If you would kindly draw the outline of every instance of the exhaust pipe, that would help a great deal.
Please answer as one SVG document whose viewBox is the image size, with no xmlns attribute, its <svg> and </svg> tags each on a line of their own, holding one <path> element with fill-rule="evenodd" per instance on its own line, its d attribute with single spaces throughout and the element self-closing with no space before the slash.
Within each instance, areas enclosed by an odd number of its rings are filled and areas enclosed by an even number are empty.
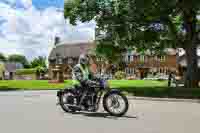
<svg viewBox="0 0 200 133">
<path fill-rule="evenodd" d="M 76 108 L 77 110 L 81 110 L 83 108 L 80 106 L 68 104 L 64 104 L 70 107 Z"/>
<path fill-rule="evenodd" d="M 83 110 L 84 107 L 82 106 L 73 105 L 69 104 L 65 103 L 67 104 L 64 103 L 65 106 L 72 107 L 76 109 L 77 110 Z M 56 103 L 57 106 L 61 104 L 62 103 Z"/>
</svg>

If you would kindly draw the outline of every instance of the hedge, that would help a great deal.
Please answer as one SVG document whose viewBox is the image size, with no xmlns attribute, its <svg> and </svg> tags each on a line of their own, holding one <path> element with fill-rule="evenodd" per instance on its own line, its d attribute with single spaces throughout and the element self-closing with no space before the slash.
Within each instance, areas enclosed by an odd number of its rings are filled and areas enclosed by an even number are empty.
<svg viewBox="0 0 200 133">
<path fill-rule="evenodd" d="M 126 80 L 128 81 L 122 80 L 112 80 L 111 82 L 110 80 L 111 88 L 113 88 L 118 89 L 129 93 L 129 95 L 139 96 L 146 97 L 154 97 L 183 98 L 195 98 L 199 99 L 200 97 L 200 88 L 190 88 L 188 89 L 180 87 L 179 88 L 167 87 L 166 84 L 168 82 L 162 81 L 151 81 L 141 80 L 137 81 L 131 80 L 132 81 Z M 66 80 L 65 83 L 58 84 L 54 83 L 49 83 L 48 80 L 8 80 L 10 81 L 4 80 L 0 80 L 0 91 L 3 90 L 46 90 L 59 89 L 63 89 L 72 85 L 72 81 L 70 80 Z"/>
<path fill-rule="evenodd" d="M 19 75 L 33 74 L 37 73 L 36 72 L 36 69 L 18 69 L 17 71 L 16 69 L 16 74 Z"/>
<path fill-rule="evenodd" d="M 128 92 L 128 93 L 133 95 L 136 96 L 153 97 L 170 98 L 183 98 L 200 99 L 200 88 L 186 88 L 178 87 L 180 88 L 168 87 L 133 87 L 129 88 L 117 88 L 120 90 Z"/>
</svg>

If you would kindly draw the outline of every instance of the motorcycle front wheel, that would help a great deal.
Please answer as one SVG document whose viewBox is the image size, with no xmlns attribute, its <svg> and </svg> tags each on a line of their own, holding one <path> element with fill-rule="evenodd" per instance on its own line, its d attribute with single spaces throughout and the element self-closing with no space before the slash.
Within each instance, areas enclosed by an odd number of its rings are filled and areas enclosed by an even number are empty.
<svg viewBox="0 0 200 133">
<path fill-rule="evenodd" d="M 103 101 L 103 106 L 106 112 L 107 111 L 110 115 L 118 117 L 125 115 L 128 110 L 129 106 L 128 100 L 126 96 L 120 92 L 111 92 L 113 93 L 108 93 L 108 94 L 104 96 Z"/>
</svg>

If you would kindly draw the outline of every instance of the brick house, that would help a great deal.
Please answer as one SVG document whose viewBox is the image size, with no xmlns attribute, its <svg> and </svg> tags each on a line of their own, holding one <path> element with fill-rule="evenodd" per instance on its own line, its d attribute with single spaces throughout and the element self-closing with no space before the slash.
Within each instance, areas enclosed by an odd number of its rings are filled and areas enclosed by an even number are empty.
<svg viewBox="0 0 200 133">
<path fill-rule="evenodd" d="M 168 75 L 170 71 L 178 71 L 177 54 L 176 50 L 172 49 L 166 49 L 165 51 L 165 55 L 161 56 L 157 56 L 153 55 L 149 52 L 147 52 L 143 55 L 141 55 L 134 51 L 129 52 L 125 52 L 122 56 L 124 61 L 126 65 L 125 70 L 124 70 L 127 75 L 127 76 L 131 76 L 135 75 L 135 77 L 142 78 L 146 77 L 148 73 L 160 73 L 166 75 Z M 48 60 L 49 60 L 49 78 L 52 80 L 57 79 L 59 74 L 58 69 L 58 67 L 62 68 L 60 73 L 64 78 L 65 79 L 70 79 L 71 77 L 71 69 L 74 65 L 78 63 L 78 59 L 80 54 L 83 53 L 87 53 L 91 50 L 95 48 L 95 43 L 93 42 L 80 42 L 75 43 L 59 43 L 55 45 L 55 46 L 50 53 Z M 94 73 L 98 73 L 104 70 L 110 70 L 113 64 L 109 64 L 105 62 L 100 59 L 96 59 L 93 55 L 93 62 L 91 66 L 92 71 L 96 72 Z M 59 58 L 62 63 L 59 64 Z"/>
<path fill-rule="evenodd" d="M 71 75 L 72 69 L 72 67 L 78 63 L 78 60 L 81 53 L 87 53 L 92 49 L 93 49 L 95 45 L 94 44 L 93 42 L 78 42 L 76 43 L 58 43 L 52 50 L 48 58 L 49 64 L 49 77 L 51 80 L 55 80 L 58 79 L 58 75 L 63 76 L 64 79 L 71 79 L 72 77 L 72 73 Z M 96 70 L 96 66 L 94 61 L 91 66 L 91 69 L 95 72 Z"/>
<path fill-rule="evenodd" d="M 126 61 L 127 66 L 125 70 L 126 74 L 131 76 L 134 75 L 135 77 L 139 77 L 143 79 L 143 78 L 147 76 L 148 73 L 153 73 L 151 74 L 158 73 L 165 75 L 168 75 L 170 71 L 177 71 L 177 57 L 176 50 L 172 49 L 166 49 L 165 52 L 165 54 L 161 56 L 151 54 L 150 52 L 146 52 L 146 53 L 142 55 L 134 51 L 129 52 L 125 53 L 124 58 L 125 63 Z"/>
<path fill-rule="evenodd" d="M 0 79 L 12 80 L 15 79 L 16 71 L 18 69 L 22 69 L 23 67 L 24 66 L 20 63 L 12 62 L 0 62 Z"/>
</svg>

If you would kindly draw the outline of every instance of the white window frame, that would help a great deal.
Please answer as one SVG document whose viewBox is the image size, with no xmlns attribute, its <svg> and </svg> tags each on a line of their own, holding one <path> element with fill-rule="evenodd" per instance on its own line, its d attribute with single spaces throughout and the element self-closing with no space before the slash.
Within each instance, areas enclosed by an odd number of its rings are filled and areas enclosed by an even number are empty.
<svg viewBox="0 0 200 133">
<path fill-rule="evenodd" d="M 126 68 L 125 70 L 126 74 L 130 75 L 133 74 L 133 68 Z"/>
<path fill-rule="evenodd" d="M 164 62 L 166 61 L 166 56 L 161 56 L 161 61 Z"/>
<path fill-rule="evenodd" d="M 134 56 L 132 54 L 130 59 L 132 63 L 133 60 L 134 62 Z"/>
<path fill-rule="evenodd" d="M 140 61 L 143 62 L 145 61 L 145 55 L 140 55 Z"/>
<path fill-rule="evenodd" d="M 162 55 L 163 56 L 156 56 L 156 60 L 161 62 L 165 62 L 166 60 L 166 56 Z"/>
</svg>

